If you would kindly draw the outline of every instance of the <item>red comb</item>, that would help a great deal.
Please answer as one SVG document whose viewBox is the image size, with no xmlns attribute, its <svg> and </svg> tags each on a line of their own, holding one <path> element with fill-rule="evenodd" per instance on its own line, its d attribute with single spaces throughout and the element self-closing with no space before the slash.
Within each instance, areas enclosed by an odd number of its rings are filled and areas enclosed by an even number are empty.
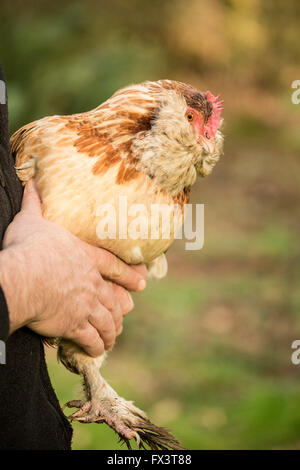
<svg viewBox="0 0 300 470">
<path fill-rule="evenodd" d="M 216 96 L 216 97 L 209 91 L 208 90 L 205 94 L 206 99 L 212 104 L 212 112 L 207 124 L 212 135 L 215 135 L 219 127 L 221 119 L 221 112 L 224 108 L 222 106 L 224 102 L 224 100 L 220 100 L 221 95 Z"/>
</svg>

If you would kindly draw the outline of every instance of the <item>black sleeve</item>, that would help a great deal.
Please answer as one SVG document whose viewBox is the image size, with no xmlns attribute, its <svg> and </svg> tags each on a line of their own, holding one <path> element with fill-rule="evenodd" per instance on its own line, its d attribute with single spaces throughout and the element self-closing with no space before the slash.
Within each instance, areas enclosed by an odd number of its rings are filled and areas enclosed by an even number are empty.
<svg viewBox="0 0 300 470">
<path fill-rule="evenodd" d="M 2 288 L 0 286 L 0 317 L 1 315 L 0 322 L 0 340 L 6 340 L 8 336 L 9 330 L 9 314 L 7 306 L 6 301 Z"/>
<path fill-rule="evenodd" d="M 8 117 L 8 113 L 7 96 L 6 89 L 5 80 L 2 68 L 0 63 L 0 82 L 1 80 L 0 87 L 0 135 L 1 157 L 1 166 L 5 165 L 5 163 L 10 152 L 9 143 L 9 134 Z"/>
<path fill-rule="evenodd" d="M 3 170 L 10 156 L 9 147 L 8 113 L 6 92 L 4 90 L 3 85 L 5 82 L 1 66 L 0 64 L 0 78 L 1 82 L 0 99 L 0 192 L 1 190 L 0 199 L 1 206 L 0 219 L 0 250 L 2 243 L 2 237 L 5 229 L 9 221 L 10 211 L 11 205 L 8 199 L 5 189 L 5 178 Z M 0 339 L 5 340 L 7 339 L 9 328 L 9 317 L 8 310 L 4 294 L 0 285 Z"/>
</svg>

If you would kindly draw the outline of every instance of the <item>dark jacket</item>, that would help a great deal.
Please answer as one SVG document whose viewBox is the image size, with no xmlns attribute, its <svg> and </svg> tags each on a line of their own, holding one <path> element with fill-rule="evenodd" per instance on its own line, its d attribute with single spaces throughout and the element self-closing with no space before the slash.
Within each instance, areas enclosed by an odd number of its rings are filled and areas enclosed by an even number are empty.
<svg viewBox="0 0 300 470">
<path fill-rule="evenodd" d="M 15 332 L 8 339 L 9 316 L 3 292 L 0 287 L 0 339 L 6 341 L 6 363 L 0 360 L 0 449 L 57 449 L 68 450 L 71 445 L 72 429 L 61 410 L 49 378 L 45 361 L 43 345 L 40 337 L 28 328 L 23 328 Z M 22 193 L 22 188 L 15 174 L 14 163 L 10 154 L 8 124 L 7 104 L 0 104 L 0 237 L 1 245 L 6 228 L 20 208 Z M 2 70 L 0 65 L 0 80 L 4 81 Z"/>
</svg>

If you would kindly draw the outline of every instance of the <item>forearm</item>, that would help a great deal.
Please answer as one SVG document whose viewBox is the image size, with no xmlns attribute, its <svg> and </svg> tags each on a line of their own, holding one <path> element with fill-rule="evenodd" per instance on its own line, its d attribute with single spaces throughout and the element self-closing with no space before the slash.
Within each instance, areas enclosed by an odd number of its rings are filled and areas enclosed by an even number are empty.
<svg viewBox="0 0 300 470">
<path fill-rule="evenodd" d="M 5 297 L 9 313 L 9 334 L 26 325 L 31 320 L 28 316 L 29 309 L 28 304 L 29 300 L 28 295 L 28 288 L 30 275 L 27 262 L 23 252 L 20 250 L 13 248 L 8 248 L 0 252 L 0 284 L 3 290 Z"/>
</svg>

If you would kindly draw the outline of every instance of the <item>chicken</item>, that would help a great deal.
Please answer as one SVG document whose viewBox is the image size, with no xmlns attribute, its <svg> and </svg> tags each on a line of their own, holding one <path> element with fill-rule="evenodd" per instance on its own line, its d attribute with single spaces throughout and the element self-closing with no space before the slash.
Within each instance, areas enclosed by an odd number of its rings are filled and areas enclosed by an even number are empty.
<svg viewBox="0 0 300 470">
<path fill-rule="evenodd" d="M 168 79 L 129 86 L 116 92 L 110 99 L 91 111 L 69 116 L 57 116 L 47 117 L 22 127 L 11 137 L 11 147 L 16 159 L 16 170 L 19 178 L 24 184 L 34 176 L 43 202 L 43 216 L 62 225 L 84 241 L 109 250 L 129 264 L 147 263 L 151 277 L 161 278 L 167 273 L 167 264 L 165 253 L 172 243 L 177 230 L 183 222 L 185 205 L 189 200 L 190 189 L 198 176 L 209 175 L 223 151 L 223 137 L 220 130 L 222 102 L 210 92 L 202 93 L 191 86 Z M 77 346 L 66 340 L 58 339 L 58 357 L 69 370 L 83 376 L 85 399 L 68 402 L 66 406 L 79 408 L 69 418 L 82 422 L 105 422 L 117 432 L 130 448 L 130 440 L 134 437 L 141 448 L 146 444 L 153 449 L 180 449 L 180 444 L 168 431 L 152 424 L 145 413 L 118 395 L 102 377 L 99 370 L 106 356 L 92 358 Z M 171 207 L 172 228 L 168 237 L 162 237 L 162 226 L 155 240 L 149 236 L 137 239 L 129 234 L 108 238 L 99 234 L 99 206 L 107 204 L 113 205 L 119 226 L 121 211 L 119 201 L 120 196 L 126 197 L 128 206 L 138 203 L 148 208 L 153 204 L 165 204 Z"/>
</svg>

